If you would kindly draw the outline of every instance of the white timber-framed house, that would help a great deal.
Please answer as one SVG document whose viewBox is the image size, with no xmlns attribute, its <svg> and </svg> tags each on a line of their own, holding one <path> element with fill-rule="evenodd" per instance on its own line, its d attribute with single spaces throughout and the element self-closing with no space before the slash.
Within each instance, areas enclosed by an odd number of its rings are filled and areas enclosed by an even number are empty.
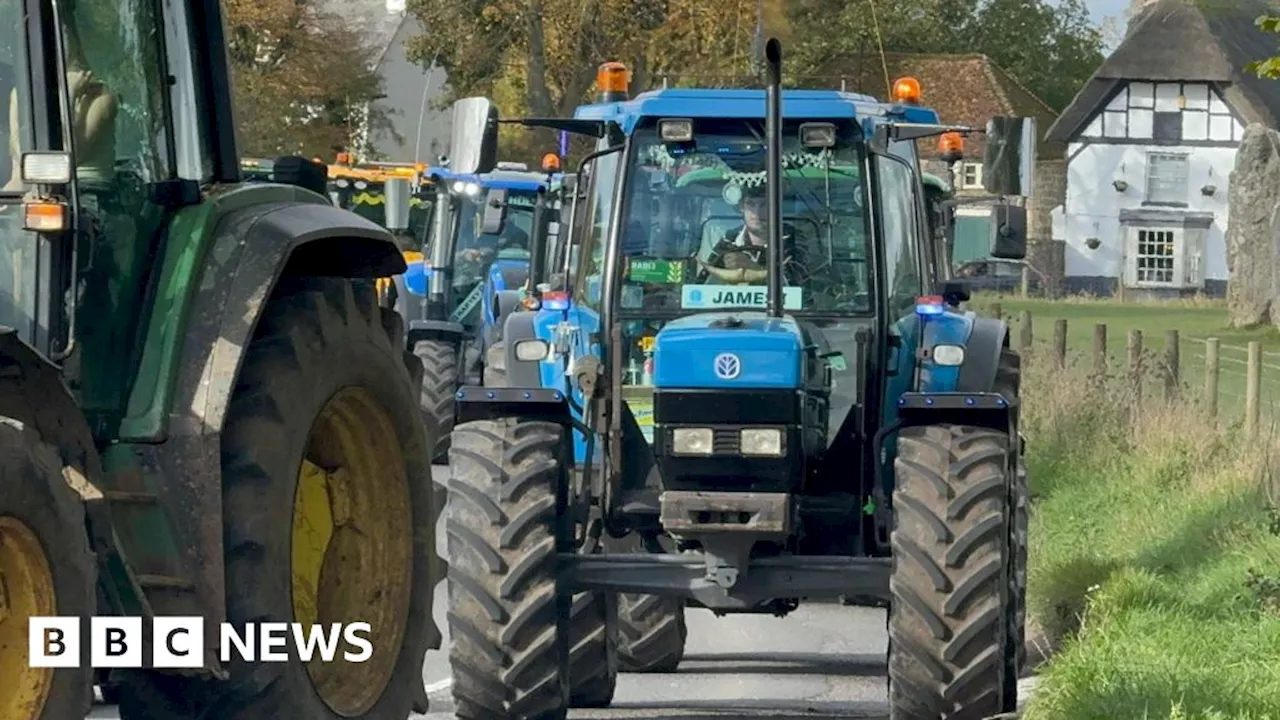
<svg viewBox="0 0 1280 720">
<path fill-rule="evenodd" d="M 1257 122 L 1275 128 L 1280 117 L 1280 81 L 1260 79 L 1245 70 L 1247 63 L 1275 55 L 1278 39 L 1259 30 L 1254 23 L 1258 16 L 1278 10 L 1269 0 L 1153 0 L 1132 18 L 1125 38 L 1048 130 L 1047 140 L 1067 144 L 1066 203 L 1054 211 L 1053 235 L 1064 242 L 1064 282 L 1068 292 L 1161 296 L 1203 293 L 1213 296 L 1225 295 L 1228 273 L 1225 236 L 1229 221 L 1228 184 L 1245 126 Z"/>
</svg>

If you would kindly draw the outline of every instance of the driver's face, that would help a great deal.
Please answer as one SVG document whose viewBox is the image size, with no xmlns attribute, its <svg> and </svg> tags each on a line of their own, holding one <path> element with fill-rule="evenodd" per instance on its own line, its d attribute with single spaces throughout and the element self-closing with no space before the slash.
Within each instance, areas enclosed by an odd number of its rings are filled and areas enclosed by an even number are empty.
<svg viewBox="0 0 1280 720">
<path fill-rule="evenodd" d="M 741 200 L 741 208 L 745 224 L 748 230 L 754 233 L 762 232 L 766 226 L 768 215 L 766 198 L 761 197 L 752 197 Z"/>
</svg>

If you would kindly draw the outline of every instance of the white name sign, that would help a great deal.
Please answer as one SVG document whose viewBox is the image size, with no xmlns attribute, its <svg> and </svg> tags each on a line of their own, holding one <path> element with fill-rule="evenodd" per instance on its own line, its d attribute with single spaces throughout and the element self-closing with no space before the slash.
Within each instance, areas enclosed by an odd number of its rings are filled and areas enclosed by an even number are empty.
<svg viewBox="0 0 1280 720">
<path fill-rule="evenodd" d="M 683 309 L 705 309 L 747 307 L 766 308 L 768 293 L 767 286 L 723 285 L 683 285 L 682 290 L 682 300 L 681 305 Z M 798 310 L 802 308 L 803 288 L 796 286 L 788 286 L 784 288 L 783 308 L 787 310 Z"/>
</svg>

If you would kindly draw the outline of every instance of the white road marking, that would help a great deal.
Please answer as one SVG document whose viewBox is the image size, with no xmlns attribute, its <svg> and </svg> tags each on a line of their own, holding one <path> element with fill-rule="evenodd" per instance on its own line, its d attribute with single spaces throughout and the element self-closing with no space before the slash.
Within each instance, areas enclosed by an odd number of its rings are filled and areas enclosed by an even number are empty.
<svg viewBox="0 0 1280 720">
<path fill-rule="evenodd" d="M 425 689 L 428 695 L 436 694 L 448 689 L 452 683 L 452 679 L 445 679 L 443 680 L 432 683 L 426 685 Z"/>
</svg>

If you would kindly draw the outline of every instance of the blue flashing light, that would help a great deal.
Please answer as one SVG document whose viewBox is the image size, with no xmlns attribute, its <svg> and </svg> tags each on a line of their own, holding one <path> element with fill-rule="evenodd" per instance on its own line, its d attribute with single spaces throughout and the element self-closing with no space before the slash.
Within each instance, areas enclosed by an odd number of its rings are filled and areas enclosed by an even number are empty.
<svg viewBox="0 0 1280 720">
<path fill-rule="evenodd" d="M 918 298 L 916 308 L 916 314 L 922 318 L 943 315 L 946 311 L 946 307 L 944 299 L 940 296 L 925 296 Z"/>
<path fill-rule="evenodd" d="M 560 311 L 569 309 L 570 303 L 567 293 L 561 292 L 548 292 L 543 295 L 541 303 L 543 309 L 549 310 Z"/>
</svg>

